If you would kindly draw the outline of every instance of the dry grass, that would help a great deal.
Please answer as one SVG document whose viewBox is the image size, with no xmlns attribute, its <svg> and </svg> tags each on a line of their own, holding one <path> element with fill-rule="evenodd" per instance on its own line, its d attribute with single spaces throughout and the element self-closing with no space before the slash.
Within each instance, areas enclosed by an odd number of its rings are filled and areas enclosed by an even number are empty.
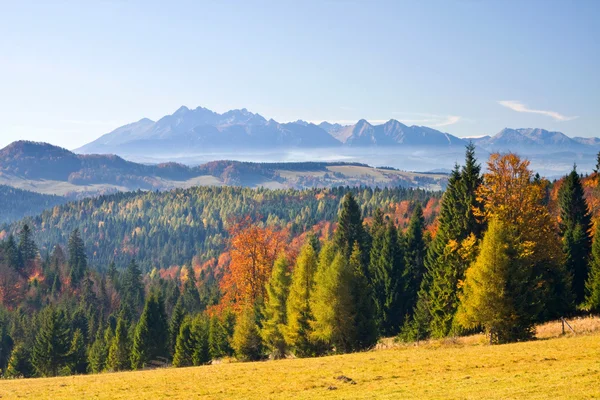
<svg viewBox="0 0 600 400">
<path fill-rule="evenodd" d="M 354 398 L 369 399 L 423 398 L 444 399 L 493 399 L 524 398 L 541 399 L 552 398 L 581 399 L 600 398 L 600 320 L 587 318 L 573 321 L 572 326 L 581 333 L 556 337 L 561 334 L 560 323 L 553 323 L 540 326 L 537 333 L 544 339 L 523 343 L 494 346 L 487 345 L 483 335 L 441 341 L 423 342 L 419 345 L 403 345 L 388 349 L 363 353 L 317 358 L 248 363 L 221 364 L 203 367 L 108 374 L 46 379 L 0 381 L 0 398 L 69 399 L 124 399 L 128 398 L 155 399 L 167 398 L 172 399 L 226 399 L 237 398 L 266 400 L 283 398 L 306 399 Z"/>
</svg>

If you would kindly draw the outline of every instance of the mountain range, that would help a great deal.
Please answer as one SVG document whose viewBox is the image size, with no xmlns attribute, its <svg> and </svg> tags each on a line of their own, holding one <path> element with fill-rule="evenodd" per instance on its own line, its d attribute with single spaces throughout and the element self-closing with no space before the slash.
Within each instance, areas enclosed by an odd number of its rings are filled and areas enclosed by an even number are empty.
<svg viewBox="0 0 600 400">
<path fill-rule="evenodd" d="M 511 151 L 541 153 L 571 151 L 589 153 L 596 152 L 600 147 L 600 138 L 569 137 L 563 133 L 536 128 L 518 129 L 505 128 L 495 135 L 469 139 L 462 138 L 425 126 L 408 126 L 393 119 L 377 126 L 363 119 L 352 125 L 324 122 L 316 124 L 300 120 L 287 123 L 281 123 L 244 109 L 231 110 L 221 114 L 202 107 L 192 109 L 182 106 L 178 110 L 155 121 L 146 118 L 118 128 L 75 150 L 79 154 L 150 155 L 154 156 L 196 154 L 219 151 L 297 149 L 302 150 L 314 148 L 406 148 L 410 147 L 443 149 L 463 147 L 471 140 L 479 147 L 487 151 Z"/>
</svg>

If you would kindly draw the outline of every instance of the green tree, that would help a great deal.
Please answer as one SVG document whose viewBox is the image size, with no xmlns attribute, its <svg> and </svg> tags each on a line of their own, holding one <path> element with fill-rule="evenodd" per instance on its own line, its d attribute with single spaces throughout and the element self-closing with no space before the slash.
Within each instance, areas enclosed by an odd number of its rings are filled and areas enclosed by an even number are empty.
<svg viewBox="0 0 600 400">
<path fill-rule="evenodd" d="M 272 357 L 276 359 L 285 357 L 287 347 L 283 333 L 287 322 L 287 299 L 289 291 L 290 281 L 289 266 L 285 256 L 281 255 L 276 261 L 273 267 L 271 277 L 267 285 L 267 296 L 264 308 L 264 320 L 262 326 L 261 333 L 265 346 L 270 350 Z"/>
<path fill-rule="evenodd" d="M 15 346 L 12 350 L 4 376 L 7 378 L 26 378 L 34 376 L 35 370 L 31 362 L 31 354 L 26 345 L 21 343 Z"/>
<path fill-rule="evenodd" d="M 136 313 L 137 314 L 144 304 L 144 289 L 141 272 L 134 258 L 128 266 L 123 275 L 121 286 L 121 295 L 123 308 Z"/>
<path fill-rule="evenodd" d="M 123 315 L 120 315 L 117 321 L 114 337 L 112 338 L 108 353 L 107 365 L 106 366 L 107 370 L 116 372 L 119 371 L 128 370 L 131 368 L 130 353 L 130 341 L 128 335 L 128 324 Z"/>
<path fill-rule="evenodd" d="M 315 289 L 312 299 L 312 311 L 314 316 L 313 329 L 313 335 L 317 342 L 322 342 L 329 348 L 334 348 L 336 352 L 342 353 L 352 351 L 356 332 L 354 326 L 355 318 L 352 294 L 353 272 L 342 254 L 338 253 L 329 265 L 320 265 L 315 277 Z"/>
<path fill-rule="evenodd" d="M 108 347 L 105 340 L 105 335 L 102 329 L 98 329 L 95 340 L 90 347 L 88 355 L 88 366 L 89 372 L 94 373 L 100 373 L 105 369 L 107 361 L 108 355 Z"/>
<path fill-rule="evenodd" d="M 19 234 L 18 257 L 19 262 L 18 263 L 19 269 L 23 270 L 27 266 L 29 262 L 33 261 L 37 257 L 38 251 L 37 247 L 33 239 L 33 233 L 30 228 L 28 224 L 25 224 L 21 230 Z"/>
<path fill-rule="evenodd" d="M 402 316 L 406 316 L 411 317 L 416 304 L 418 291 L 425 272 L 424 260 L 426 253 L 426 247 L 423 235 L 425 224 L 422 209 L 420 204 L 416 202 L 405 237 L 404 256 L 405 267 L 402 276 Z"/>
<path fill-rule="evenodd" d="M 197 286 L 197 282 L 193 268 L 189 264 L 186 268 L 186 276 L 187 278 L 183 286 L 182 293 L 183 303 L 187 312 L 192 313 L 199 311 L 201 307 L 201 303 L 199 294 Z"/>
<path fill-rule="evenodd" d="M 336 249 L 342 253 L 345 258 L 349 259 L 355 242 L 358 243 L 363 256 L 368 257 L 367 239 L 360 208 L 352 193 L 348 192 L 344 197 L 342 201 L 338 217 L 338 224 L 333 239 Z M 368 259 L 364 258 L 362 264 L 366 267 Z"/>
<path fill-rule="evenodd" d="M 597 222 L 595 228 L 591 253 L 590 270 L 588 278 L 586 282 L 586 293 L 585 308 L 594 312 L 600 312 L 600 223 Z"/>
<path fill-rule="evenodd" d="M 232 341 L 232 346 L 238 359 L 242 361 L 255 361 L 261 359 L 263 349 L 262 342 L 257 321 L 257 317 L 255 307 L 251 305 L 246 305 L 238 314 Z"/>
<path fill-rule="evenodd" d="M 69 275 L 72 287 L 77 287 L 85 275 L 87 270 L 87 257 L 85 251 L 85 246 L 78 229 L 75 229 L 71 234 L 68 244 L 69 260 L 68 258 Z"/>
<path fill-rule="evenodd" d="M 169 328 L 162 298 L 159 294 L 151 294 L 147 300 L 139 321 L 135 329 L 131 354 L 132 369 L 137 369 L 142 368 L 150 362 L 158 357 L 169 357 Z"/>
<path fill-rule="evenodd" d="M 176 367 L 185 367 L 193 365 L 193 358 L 195 343 L 192 333 L 192 324 L 190 318 L 186 318 L 180 326 L 176 341 L 174 357 L 173 358 L 173 365 Z"/>
<path fill-rule="evenodd" d="M 585 283 L 587 279 L 589 267 L 589 257 L 591 249 L 592 240 L 590 235 L 592 226 L 591 221 L 591 215 L 585 198 L 584 191 L 579 175 L 574 167 L 570 174 L 566 176 L 558 192 L 558 201 L 560 212 L 560 233 L 563 239 L 563 250 L 566 256 L 565 264 L 567 271 L 572 275 L 572 289 L 574 293 L 576 304 L 580 304 L 585 299 Z"/>
<path fill-rule="evenodd" d="M 88 366 L 85 341 L 81 330 L 78 329 L 74 332 L 70 348 L 67 356 L 68 360 L 68 366 L 70 374 L 83 374 L 88 370 Z"/>
<path fill-rule="evenodd" d="M 230 356 L 233 354 L 233 350 L 230 345 L 230 337 L 233 333 L 233 329 L 228 326 L 233 327 L 235 322 L 235 315 L 229 311 L 221 318 L 215 316 L 211 317 L 209 325 L 209 350 L 211 359 L 218 359 L 226 356 Z M 228 323 L 228 321 L 233 321 L 232 323 Z"/>
<path fill-rule="evenodd" d="M 179 298 L 173 311 L 170 322 L 170 329 L 169 327 L 170 339 L 169 341 L 171 353 L 174 355 L 178 336 L 180 332 L 180 328 L 185 318 L 186 314 L 183 304 L 182 298 Z"/>
<path fill-rule="evenodd" d="M 285 341 L 297 357 L 304 357 L 313 355 L 315 350 L 313 344 L 310 339 L 311 333 L 310 323 L 313 319 L 311 307 L 311 298 L 314 287 L 314 277 L 317 267 L 317 261 L 314 249 L 308 242 L 302 248 L 296 261 L 296 265 L 293 271 L 291 284 L 287 302 L 287 325 L 284 331 Z M 330 243 L 326 243 L 320 254 L 324 254 L 332 247 Z"/>
<path fill-rule="evenodd" d="M 403 251 L 400 245 L 398 231 L 390 220 L 382 233 L 376 235 L 372 245 L 372 254 L 369 267 L 369 272 L 374 295 L 375 311 L 375 316 L 379 330 L 382 335 L 395 335 L 398 331 L 403 317 L 402 304 L 402 277 L 405 266 L 404 262 Z"/>
<path fill-rule="evenodd" d="M 362 264 L 362 255 L 358 243 L 355 242 L 350 260 L 350 268 L 352 275 L 351 293 L 355 318 L 354 317 L 355 336 L 353 339 L 353 348 L 356 350 L 362 350 L 370 348 L 376 344 L 378 337 L 378 329 L 375 317 L 375 308 L 373 291 L 363 271 Z"/>
<path fill-rule="evenodd" d="M 467 329 L 483 326 L 493 342 L 504 343 L 518 340 L 529 339 L 533 334 L 533 327 L 536 315 L 532 310 L 531 301 L 535 282 L 532 278 L 530 266 L 523 262 L 521 255 L 525 249 L 518 239 L 518 232 L 512 230 L 496 219 L 492 219 L 489 223 L 488 231 L 484 237 L 479 255 L 475 263 L 467 271 L 464 289 L 460 295 L 461 303 L 457 317 L 458 322 Z"/>
<path fill-rule="evenodd" d="M 209 341 L 209 320 L 204 314 L 197 314 L 192 322 L 192 332 L 194 344 L 194 349 L 192 357 L 193 364 L 197 366 L 206 364 L 211 361 Z"/>
<path fill-rule="evenodd" d="M 31 360 L 37 374 L 44 377 L 53 376 L 57 376 L 60 370 L 67 364 L 70 342 L 69 329 L 64 312 L 56 310 L 53 308 L 47 308 L 42 315 L 41 325 L 36 336 L 34 347 L 33 347 Z"/>
</svg>

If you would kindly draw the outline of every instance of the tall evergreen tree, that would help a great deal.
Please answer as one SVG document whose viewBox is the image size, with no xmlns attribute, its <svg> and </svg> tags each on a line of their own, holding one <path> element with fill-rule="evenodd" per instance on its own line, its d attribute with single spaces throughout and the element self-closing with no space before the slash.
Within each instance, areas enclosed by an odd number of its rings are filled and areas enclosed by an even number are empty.
<svg viewBox="0 0 600 400">
<path fill-rule="evenodd" d="M 574 167 L 570 174 L 566 176 L 559 190 L 558 197 L 560 212 L 560 232 L 563 239 L 563 250 L 566 256 L 566 268 L 572 277 L 572 286 L 577 304 L 583 302 L 585 295 L 585 283 L 587 279 L 589 267 L 589 256 L 591 248 L 591 215 L 587 204 L 579 175 Z"/>
<path fill-rule="evenodd" d="M 195 344 L 192 333 L 192 325 L 190 319 L 186 318 L 181 325 L 177 336 L 173 361 L 173 365 L 176 367 L 185 367 L 193 365 L 193 356 Z"/>
<path fill-rule="evenodd" d="M 69 351 L 67 356 L 68 360 L 68 366 L 70 374 L 83 374 L 87 372 L 88 366 L 85 341 L 81 330 L 78 329 L 74 332 Z"/>
<path fill-rule="evenodd" d="M 230 343 L 229 337 L 231 336 L 228 327 L 225 325 L 230 325 L 233 327 L 235 320 L 232 324 L 227 324 L 227 320 L 232 320 L 236 317 L 231 312 L 220 318 L 216 316 L 211 317 L 209 325 L 209 351 L 211 359 L 218 359 L 227 356 L 231 356 L 233 353 Z M 233 331 L 231 328 L 231 335 Z"/>
<path fill-rule="evenodd" d="M 402 277 L 402 316 L 412 317 L 413 310 L 416 305 L 418 291 L 425 272 L 424 260 L 426 253 L 426 247 L 423 235 L 424 234 L 425 222 L 420 204 L 416 202 L 405 237 L 404 256 L 405 266 Z"/>
<path fill-rule="evenodd" d="M 41 325 L 36 336 L 35 342 L 32 353 L 32 364 L 36 372 L 40 376 L 57 376 L 60 370 L 67 364 L 70 341 L 69 329 L 64 312 L 56 310 L 53 308 L 47 308 L 42 317 Z"/>
<path fill-rule="evenodd" d="M 20 343 L 15 346 L 12 351 L 10 356 L 6 370 L 4 373 L 4 377 L 9 378 L 26 378 L 34 376 L 36 371 L 31 362 L 31 352 L 25 344 Z"/>
<path fill-rule="evenodd" d="M 134 333 L 131 355 L 132 368 L 137 369 L 142 368 L 157 357 L 169 357 L 169 328 L 162 298 L 159 294 L 151 294 L 147 300 L 143 311 Z"/>
<path fill-rule="evenodd" d="M 346 259 L 349 259 L 355 242 L 359 244 L 360 249 L 363 255 L 363 268 L 366 268 L 368 259 L 367 236 L 363 225 L 363 221 L 360 208 L 351 192 L 347 192 L 342 201 L 338 217 L 338 224 L 333 239 L 336 249 L 341 252 Z"/>
<path fill-rule="evenodd" d="M 267 296 L 264 308 L 264 320 L 262 326 L 261 333 L 265 346 L 270 350 L 272 357 L 276 359 L 284 357 L 287 351 L 287 346 L 284 337 L 284 332 L 287 321 L 287 299 L 289 291 L 290 281 L 289 267 L 285 255 L 281 255 L 274 264 L 271 277 L 267 285 Z"/>
<path fill-rule="evenodd" d="M 172 314 L 170 322 L 170 330 L 169 328 L 170 338 L 169 343 L 171 347 L 170 350 L 174 356 L 177 339 L 180 332 L 180 327 L 184 320 L 186 315 L 181 297 L 177 302 Z"/>
<path fill-rule="evenodd" d="M 37 257 L 38 251 L 37 247 L 33 239 L 33 233 L 30 228 L 28 224 L 25 224 L 21 230 L 19 234 L 18 257 L 18 266 L 21 271 L 26 267 L 28 263 L 32 261 Z"/>
<path fill-rule="evenodd" d="M 201 303 L 199 294 L 197 286 L 197 282 L 194 271 L 191 265 L 186 266 L 186 280 L 183 286 L 182 293 L 183 303 L 187 312 L 192 313 L 199 311 L 201 308 Z"/>
<path fill-rule="evenodd" d="M 192 332 L 194 344 L 194 350 L 192 356 L 193 365 L 197 366 L 206 364 L 210 361 L 209 328 L 209 320 L 204 314 L 197 314 L 192 322 Z"/>
<path fill-rule="evenodd" d="M 118 371 L 129 370 L 131 366 L 130 355 L 130 343 L 128 335 L 128 323 L 122 312 L 117 321 L 114 337 L 112 337 L 108 353 L 107 365 L 106 366 L 107 370 L 116 372 Z"/>
<path fill-rule="evenodd" d="M 232 346 L 238 359 L 244 361 L 255 361 L 262 358 L 263 347 L 258 325 L 255 307 L 250 304 L 244 306 L 237 316 L 236 324 L 232 340 Z"/>
<path fill-rule="evenodd" d="M 91 373 L 100 373 L 105 369 L 108 356 L 108 347 L 105 341 L 105 333 L 102 329 L 98 329 L 95 340 L 90 347 L 88 354 L 88 368 Z"/>
<path fill-rule="evenodd" d="M 121 284 L 121 291 L 122 305 L 124 309 L 137 314 L 144 304 L 144 287 L 142 281 L 141 271 L 134 258 L 128 266 L 123 275 L 123 278 Z"/>
<path fill-rule="evenodd" d="M 358 350 L 368 349 L 376 344 L 378 337 L 378 329 L 375 317 L 375 312 L 374 295 L 371 286 L 363 272 L 362 263 L 362 257 L 358 243 L 355 242 L 350 260 L 350 269 L 352 273 L 351 293 L 354 312 L 354 322 L 355 336 L 353 339 L 353 349 Z"/>
<path fill-rule="evenodd" d="M 314 354 L 314 346 L 310 339 L 311 333 L 310 323 L 313 319 L 311 304 L 311 298 L 314 288 L 314 277 L 317 267 L 317 261 L 314 249 L 308 242 L 302 248 L 296 261 L 296 265 L 293 271 L 291 284 L 287 302 L 287 325 L 285 329 L 284 334 L 287 343 L 296 356 L 302 357 L 309 356 Z M 321 255 L 328 251 L 327 249 L 332 247 L 330 243 L 326 243 L 321 252 Z"/>
<path fill-rule="evenodd" d="M 374 297 L 376 319 L 379 330 L 382 335 L 393 335 L 398 332 L 403 315 L 402 304 L 402 277 L 405 266 L 403 252 L 399 242 L 399 235 L 393 223 L 389 221 L 382 233 L 374 232 L 375 236 L 372 247 L 372 256 L 370 261 L 369 270 Z"/>
<path fill-rule="evenodd" d="M 69 275 L 72 287 L 77 287 L 87 271 L 87 256 L 86 256 L 84 243 L 77 228 L 71 234 L 69 239 L 68 246 L 69 260 L 68 258 Z"/>
<path fill-rule="evenodd" d="M 590 265 L 590 269 L 587 281 L 586 282 L 586 291 L 585 308 L 594 312 L 600 312 L 600 223 L 596 221 L 591 254 Z"/>
</svg>

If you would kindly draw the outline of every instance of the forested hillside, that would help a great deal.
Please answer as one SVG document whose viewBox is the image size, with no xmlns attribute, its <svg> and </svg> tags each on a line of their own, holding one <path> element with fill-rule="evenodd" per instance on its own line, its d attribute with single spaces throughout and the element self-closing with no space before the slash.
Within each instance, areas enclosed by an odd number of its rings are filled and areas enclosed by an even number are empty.
<svg viewBox="0 0 600 400">
<path fill-rule="evenodd" d="M 0 367 L 4 377 L 50 376 L 150 368 L 167 365 L 178 367 L 200 365 L 229 356 L 241 361 L 347 353 L 373 348 L 382 336 L 410 341 L 485 332 L 491 344 L 531 340 L 536 324 L 561 317 L 600 311 L 600 224 L 594 224 L 583 182 L 575 169 L 556 186 L 532 172 L 527 161 L 514 154 L 492 154 L 483 175 L 472 145 L 467 146 L 464 166 L 454 168 L 437 212 L 438 194 L 408 189 L 257 190 L 234 188 L 200 188 L 162 193 L 127 193 L 67 204 L 12 226 L 0 244 Z M 589 183 L 588 195 L 596 196 L 595 186 Z"/>
<path fill-rule="evenodd" d="M 49 195 L 45 195 L 24 190 L 17 189 L 9 186 L 0 185 L 0 225 L 19 220 L 26 216 L 31 216 L 40 214 L 44 210 L 66 203 L 67 199 L 59 196 Z"/>
<path fill-rule="evenodd" d="M 313 229 L 331 229 L 329 224 L 335 221 L 340 200 L 349 191 L 355 193 L 364 215 L 370 216 L 375 209 L 380 208 L 394 217 L 401 226 L 405 224 L 416 201 L 425 207 L 428 224 L 434 221 L 441 194 L 417 189 L 391 188 L 387 189 L 351 188 L 292 190 L 275 190 L 232 187 L 196 187 L 191 189 L 162 192 L 143 192 L 123 193 L 87 199 L 58 206 L 43 212 L 40 216 L 29 218 L 0 231 L 0 239 L 18 233 L 24 223 L 29 224 L 43 256 L 58 244 L 65 246 L 71 231 L 78 228 L 85 242 L 90 264 L 105 269 L 112 260 L 122 268 L 134 257 L 145 272 L 153 268 L 165 268 L 190 262 L 195 255 L 204 261 L 217 256 L 225 249 L 229 229 L 236 220 L 250 215 L 255 222 L 281 229 L 287 229 L 292 237 Z"/>
</svg>

